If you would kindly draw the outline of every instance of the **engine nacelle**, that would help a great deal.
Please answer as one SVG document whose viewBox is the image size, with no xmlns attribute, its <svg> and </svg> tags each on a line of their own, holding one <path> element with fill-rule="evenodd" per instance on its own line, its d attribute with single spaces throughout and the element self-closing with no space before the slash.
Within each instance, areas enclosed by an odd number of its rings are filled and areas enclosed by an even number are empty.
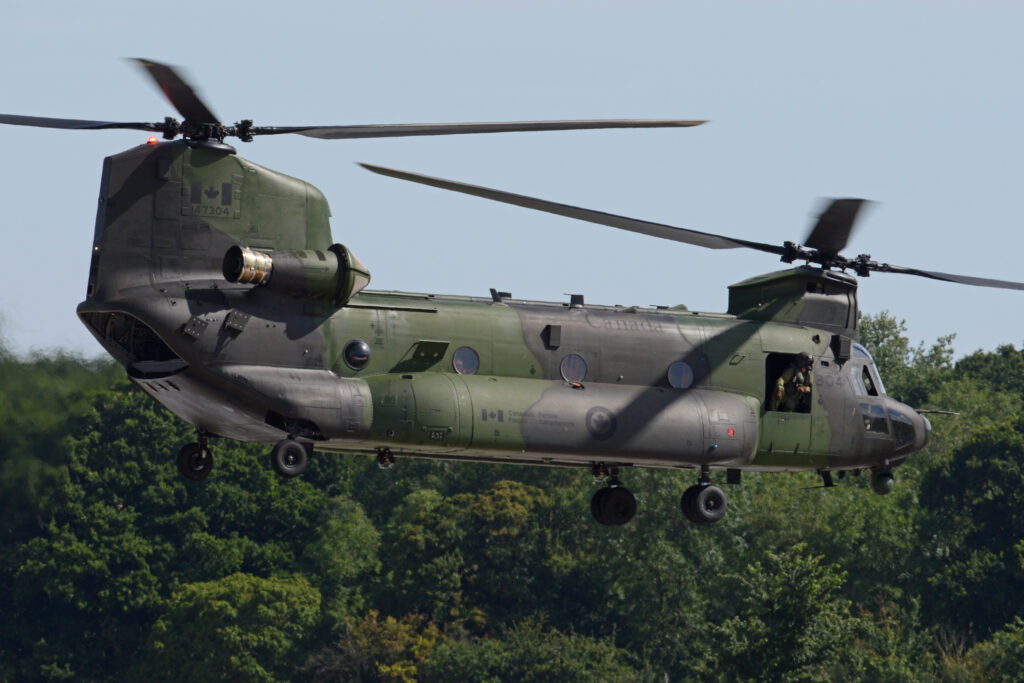
<svg viewBox="0 0 1024 683">
<path fill-rule="evenodd" d="M 237 245 L 230 248 L 225 255 L 223 263 L 223 275 L 228 282 L 261 286 L 301 298 L 328 298 L 337 306 L 344 305 L 356 294 L 367 286 L 370 280 L 369 271 L 347 248 L 339 244 L 334 244 L 325 251 L 316 250 L 263 252 Z"/>
</svg>

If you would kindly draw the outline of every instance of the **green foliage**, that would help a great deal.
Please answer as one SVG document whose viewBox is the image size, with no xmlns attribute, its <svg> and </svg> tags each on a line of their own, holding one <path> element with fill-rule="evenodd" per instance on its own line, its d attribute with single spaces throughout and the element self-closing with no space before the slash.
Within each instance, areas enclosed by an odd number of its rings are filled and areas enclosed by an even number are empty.
<svg viewBox="0 0 1024 683">
<path fill-rule="evenodd" d="M 346 617 L 341 635 L 336 642 L 308 660 L 302 671 L 304 678 L 316 681 L 335 681 L 380 680 L 410 682 L 420 679 L 424 672 L 424 663 L 442 636 L 436 626 L 415 615 L 407 615 L 399 619 L 392 617 L 382 618 L 377 610 L 371 610 L 361 619 Z"/>
<path fill-rule="evenodd" d="M 485 492 L 459 494 L 445 499 L 434 491 L 426 490 L 410 494 L 393 513 L 385 535 L 385 554 L 390 558 L 377 601 L 392 611 L 412 611 L 437 621 L 469 622 L 487 605 L 501 621 L 524 615 L 523 606 L 531 604 L 538 591 L 543 591 L 547 572 L 543 564 L 545 535 L 538 525 L 552 501 L 537 488 L 510 481 L 501 481 Z M 475 597 L 469 602 L 465 598 L 467 592 Z"/>
<path fill-rule="evenodd" d="M 514 625 L 497 638 L 487 638 L 461 642 L 446 642 L 437 647 L 428 661 L 424 681 L 472 680 L 477 681 L 521 681 L 525 682 L 576 681 L 583 683 L 596 680 L 612 682 L 635 681 L 639 672 L 630 665 L 628 653 L 615 647 L 610 640 L 595 639 L 547 628 L 539 620 L 529 619 Z"/>
<path fill-rule="evenodd" d="M 987 386 L 996 391 L 1003 391 L 1024 397 L 1024 349 L 1018 350 L 1012 344 L 998 346 L 995 352 L 987 352 L 977 351 L 957 362 L 956 367 L 958 373 L 981 381 Z"/>
<path fill-rule="evenodd" d="M 923 482 L 921 498 L 923 552 L 930 561 L 925 568 L 927 575 L 923 578 L 935 599 L 924 603 L 925 610 L 935 619 L 985 637 L 1019 614 L 1024 600 L 1024 487 L 1024 415 L 981 429 L 954 451 L 951 460 L 929 473 Z"/>
<path fill-rule="evenodd" d="M 215 469 L 200 485 L 183 482 L 173 465 L 177 448 L 195 437 L 188 427 L 131 387 L 114 365 L 64 356 L 17 358 L 0 349 L 0 410 L 0 582 L 0 680 L 121 680 L 125 679 L 354 680 L 1021 680 L 1024 648 L 1024 353 L 1010 346 L 953 361 L 949 337 L 913 348 L 903 323 L 884 313 L 862 320 L 863 341 L 874 355 L 890 392 L 915 406 L 960 411 L 961 417 L 934 415 L 931 445 L 897 470 L 897 489 L 886 498 L 871 494 L 867 477 L 849 476 L 828 490 L 812 475 L 745 474 L 742 485 L 728 488 L 729 514 L 716 525 L 690 525 L 679 513 L 680 494 L 695 480 L 692 472 L 632 470 L 624 473 L 640 507 L 627 527 L 600 527 L 588 514 L 595 483 L 580 471 L 409 460 L 382 474 L 370 459 L 317 454 L 303 477 L 283 481 L 267 468 L 265 446 L 214 441 Z"/>
<path fill-rule="evenodd" d="M 153 626 L 145 651 L 140 676 L 155 681 L 179 681 L 183 680 L 264 681 L 287 680 L 301 655 L 301 648 L 318 618 L 321 594 L 301 576 L 264 579 L 247 574 L 236 573 L 214 581 L 186 584 L 174 593 Z"/>
<path fill-rule="evenodd" d="M 88 361 L 60 352 L 51 355 L 38 354 L 22 361 L 0 347 L 0 429 L 0 539 L 30 536 L 38 527 L 37 511 L 43 499 L 56 483 L 57 468 L 61 462 L 60 440 L 76 419 L 88 411 L 94 397 L 124 383 L 123 371 L 112 361 Z"/>
<path fill-rule="evenodd" d="M 934 679 L 934 672 L 928 665 L 933 640 L 921 626 L 915 605 L 905 611 L 879 594 L 875 598 L 873 607 L 858 607 L 858 617 L 854 623 L 852 642 L 846 643 L 843 659 L 833 667 L 830 677 L 834 680 L 859 680 L 877 682 L 907 683 L 915 681 L 928 681 Z"/>
<path fill-rule="evenodd" d="M 213 581 L 242 572 L 265 580 L 307 570 L 317 596 L 316 621 L 325 630 L 362 604 L 361 575 L 376 569 L 376 532 L 355 502 L 330 496 L 312 484 L 333 468 L 330 460 L 311 467 L 309 480 L 282 480 L 267 469 L 262 448 L 218 443 L 216 468 L 207 481 L 198 486 L 186 484 L 178 474 L 173 459 L 177 446 L 193 438 L 185 426 L 137 391 L 118 387 L 96 395 L 87 409 L 67 427 L 73 432 L 59 443 L 63 461 L 37 503 L 36 522 L 29 536 L 0 546 L 0 576 L 13 590 L 0 594 L 0 611 L 23 617 L 0 622 L 0 659 L 17 670 L 21 679 L 61 674 L 96 679 L 116 678 L 109 661 L 129 663 L 142 656 L 148 632 L 181 586 Z"/>
<path fill-rule="evenodd" d="M 1019 615 L 1003 629 L 993 634 L 992 639 L 977 644 L 967 654 L 967 667 L 975 680 L 1011 682 L 1024 680 L 1024 620 Z"/>
<path fill-rule="evenodd" d="M 804 545 L 799 544 L 781 553 L 768 552 L 763 563 L 759 561 L 725 577 L 731 599 L 724 606 L 727 616 L 713 625 L 711 640 L 716 653 L 714 677 L 738 681 L 817 680 L 838 663 L 855 630 L 849 602 L 838 595 L 844 580 L 844 574 L 836 566 L 823 564 L 820 556 L 808 554 Z"/>
</svg>

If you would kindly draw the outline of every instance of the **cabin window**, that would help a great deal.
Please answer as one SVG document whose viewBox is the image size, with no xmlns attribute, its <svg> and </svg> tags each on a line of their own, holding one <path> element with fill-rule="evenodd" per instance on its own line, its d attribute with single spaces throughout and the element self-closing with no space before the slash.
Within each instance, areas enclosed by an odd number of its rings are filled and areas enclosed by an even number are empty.
<svg viewBox="0 0 1024 683">
<path fill-rule="evenodd" d="M 694 376 L 693 370 L 688 363 L 681 361 L 677 361 L 670 365 L 667 372 L 667 378 L 670 385 L 675 388 L 683 389 L 687 389 L 693 384 Z"/>
<path fill-rule="evenodd" d="M 560 372 L 563 379 L 567 382 L 574 383 L 578 383 L 583 381 L 586 375 L 588 369 L 586 361 L 579 354 L 569 354 L 562 359 L 560 366 Z"/>
<path fill-rule="evenodd" d="M 344 362 L 352 369 L 357 371 L 363 369 L 369 362 L 371 353 L 369 345 L 364 340 L 357 339 L 349 342 L 345 347 L 343 353 Z"/>
<path fill-rule="evenodd" d="M 464 346 L 457 349 L 453 355 L 452 361 L 455 372 L 462 375 L 473 375 L 478 372 L 480 365 L 480 359 L 478 354 L 472 347 Z"/>
</svg>

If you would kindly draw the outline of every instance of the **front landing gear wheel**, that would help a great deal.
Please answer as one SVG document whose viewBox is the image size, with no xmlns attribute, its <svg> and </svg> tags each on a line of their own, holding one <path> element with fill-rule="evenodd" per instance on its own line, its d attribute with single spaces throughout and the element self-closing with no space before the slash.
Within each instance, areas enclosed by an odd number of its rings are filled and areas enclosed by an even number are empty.
<svg viewBox="0 0 1024 683">
<path fill-rule="evenodd" d="M 179 450 L 177 457 L 177 464 L 180 474 L 186 479 L 193 482 L 203 481 L 213 469 L 213 457 L 208 447 L 203 443 L 194 442 L 186 445 Z"/>
<path fill-rule="evenodd" d="M 285 478 L 292 478 L 304 472 L 309 462 L 309 453 L 304 445 L 293 439 L 285 439 L 278 442 L 271 451 L 271 465 L 278 475 Z"/>
<path fill-rule="evenodd" d="M 871 487 L 874 492 L 879 495 L 887 495 L 893 490 L 894 484 L 894 478 L 893 473 L 889 470 L 876 470 L 872 472 Z"/>
<path fill-rule="evenodd" d="M 637 507 L 634 495 L 627 489 L 621 486 L 610 486 L 597 490 L 591 500 L 591 512 L 597 522 L 607 526 L 615 526 L 627 524 L 635 515 Z"/>
<path fill-rule="evenodd" d="M 682 497 L 681 506 L 684 515 L 691 521 L 695 523 L 710 523 L 715 522 L 723 518 L 727 510 L 727 501 L 724 492 L 716 486 L 708 484 L 698 484 L 687 488 Z"/>
</svg>

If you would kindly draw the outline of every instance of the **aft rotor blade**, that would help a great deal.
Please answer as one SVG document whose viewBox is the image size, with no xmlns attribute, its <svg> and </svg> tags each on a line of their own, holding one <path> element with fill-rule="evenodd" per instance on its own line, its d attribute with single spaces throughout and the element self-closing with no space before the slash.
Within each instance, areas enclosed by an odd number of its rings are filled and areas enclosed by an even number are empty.
<svg viewBox="0 0 1024 683">
<path fill-rule="evenodd" d="M 64 129 L 94 130 L 105 129 L 130 129 L 150 131 L 160 130 L 158 124 L 139 122 L 115 122 L 72 119 L 0 114 L 0 123 L 14 125 Z"/>
<path fill-rule="evenodd" d="M 363 167 L 375 173 L 523 207 L 657 237 L 714 249 L 749 248 L 782 255 L 786 251 L 784 247 L 748 241 L 606 213 L 469 184 L 362 163 Z"/>
<path fill-rule="evenodd" d="M 983 287 L 1019 290 L 1024 290 L 1024 283 L 994 279 L 945 273 L 885 264 L 878 264 L 871 267 L 875 272 L 880 272 L 915 275 L 937 280 L 969 285 Z"/>
<path fill-rule="evenodd" d="M 186 121 L 194 123 L 219 123 L 219 119 L 201 100 L 194 89 L 170 66 L 143 59 L 132 60 L 145 71 L 156 83 L 173 106 L 179 111 Z"/>
<path fill-rule="evenodd" d="M 530 121 L 522 122 L 444 123 L 364 125 L 320 126 L 252 127 L 253 135 L 267 135 L 291 133 L 322 139 L 347 139 L 488 133 L 623 128 L 689 127 L 704 124 L 702 120 L 645 119 L 605 120 Z"/>
<path fill-rule="evenodd" d="M 835 255 L 845 248 L 855 225 L 857 216 L 862 207 L 869 202 L 863 199 L 850 198 L 832 200 L 820 217 L 806 240 L 804 246 L 815 249 L 824 255 Z"/>
</svg>

